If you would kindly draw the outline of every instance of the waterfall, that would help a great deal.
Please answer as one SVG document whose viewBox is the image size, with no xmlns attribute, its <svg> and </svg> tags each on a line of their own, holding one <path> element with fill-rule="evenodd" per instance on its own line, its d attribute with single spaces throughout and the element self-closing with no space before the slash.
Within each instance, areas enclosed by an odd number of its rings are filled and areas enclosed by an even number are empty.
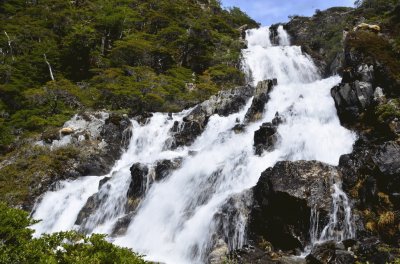
<svg viewBox="0 0 400 264">
<path fill-rule="evenodd" d="M 341 187 L 341 182 L 337 180 L 332 185 L 332 209 L 329 215 L 329 221 L 323 228 L 321 232 L 319 227 L 320 219 L 319 213 L 317 210 L 317 204 L 311 209 L 310 226 L 310 244 L 305 251 L 309 251 L 313 245 L 327 241 L 334 240 L 332 241 L 340 242 L 347 239 L 355 238 L 355 230 L 354 223 L 352 215 L 350 202 L 347 196 L 344 192 Z"/>
<path fill-rule="evenodd" d="M 108 175 L 99 177 L 93 182 L 83 182 L 87 177 L 73 181 L 62 182 L 57 190 L 49 191 L 36 206 L 33 217 L 44 220 L 34 226 L 37 234 L 76 228 L 84 229 L 88 233 L 97 232 L 110 233 L 118 219 L 126 214 L 124 206 L 131 179 L 129 168 L 137 162 L 152 167 L 158 160 L 179 158 L 183 160 L 181 166 L 164 179 L 151 185 L 146 192 L 137 209 L 131 217 L 131 221 L 125 234 L 111 239 L 115 244 L 125 246 L 145 255 L 147 259 L 170 264 L 204 263 L 215 242 L 221 237 L 231 249 L 240 248 L 245 242 L 247 215 L 244 203 L 252 198 L 242 194 L 256 184 L 262 171 L 281 160 L 317 160 L 337 166 L 341 154 L 351 152 L 355 135 L 340 125 L 329 89 L 341 81 L 338 76 L 322 79 L 311 59 L 302 53 L 300 47 L 291 45 L 287 34 L 281 26 L 278 30 L 280 45 L 275 46 L 271 43 L 270 29 L 265 27 L 247 31 L 248 48 L 243 51 L 243 68 L 255 86 L 261 80 L 277 78 L 279 84 L 273 88 L 262 119 L 252 123 L 244 123 L 246 113 L 251 105 L 251 100 L 239 111 L 228 116 L 211 115 L 203 133 L 191 145 L 174 149 L 170 149 L 170 131 L 175 121 L 181 121 L 191 110 L 171 115 L 156 112 L 144 126 L 132 120 L 132 136 L 127 150 Z M 254 132 L 265 122 L 270 122 L 278 111 L 284 122 L 277 127 L 279 138 L 273 151 L 265 152 L 260 156 L 254 154 L 253 143 Z M 87 198 L 97 192 L 102 199 L 99 206 L 81 226 L 75 226 L 75 221 Z M 221 216 L 227 204 L 234 208 L 232 217 L 222 220 L 223 227 L 221 231 Z M 98 185 L 98 181 L 106 177 L 112 178 L 97 191 L 82 185 Z M 243 133 L 236 133 L 231 129 L 239 123 L 247 124 Z M 335 229 L 336 224 L 334 219 L 325 233 Z M 344 196 L 337 192 L 338 200 L 345 201 Z M 70 215 L 69 221 L 65 221 L 62 215 Z M 54 200 L 62 202 L 62 208 Z"/>
</svg>

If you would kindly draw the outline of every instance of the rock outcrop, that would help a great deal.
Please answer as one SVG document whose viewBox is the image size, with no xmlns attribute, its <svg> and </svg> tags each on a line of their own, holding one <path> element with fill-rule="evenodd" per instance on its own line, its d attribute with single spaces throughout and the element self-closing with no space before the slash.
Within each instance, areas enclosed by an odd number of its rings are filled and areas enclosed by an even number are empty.
<svg viewBox="0 0 400 264">
<path fill-rule="evenodd" d="M 350 83 L 342 83 L 332 88 L 331 92 L 333 99 L 334 97 L 336 107 L 341 121 L 346 124 L 354 124 L 355 121 L 359 120 L 361 115 L 368 110 L 369 107 L 373 104 L 374 100 L 374 90 L 370 82 L 361 82 L 357 80 L 357 81 Z"/>
<path fill-rule="evenodd" d="M 334 167 L 323 163 L 312 161 L 301 161 L 293 162 L 286 161 L 279 162 L 272 168 L 270 168 L 263 172 L 257 184 L 254 188 L 254 205 L 250 217 L 249 231 L 254 240 L 265 240 L 271 242 L 274 247 L 285 250 L 303 249 L 309 241 L 309 236 L 311 209 L 316 207 L 319 214 L 320 226 L 324 226 L 326 222 L 326 217 L 330 210 L 332 202 L 331 191 L 332 183 L 340 178 L 339 174 Z"/>
<path fill-rule="evenodd" d="M 245 123 L 249 122 L 253 122 L 258 120 L 262 118 L 262 115 L 264 111 L 265 106 L 269 99 L 269 93 L 272 91 L 273 87 L 277 85 L 277 79 L 271 79 L 273 80 L 268 80 L 260 81 L 257 85 L 255 89 L 254 96 L 252 103 L 245 116 Z"/>
<path fill-rule="evenodd" d="M 355 263 L 354 253 L 348 251 L 342 243 L 338 243 L 334 241 L 329 241 L 321 244 L 316 245 L 312 250 L 310 254 L 306 258 L 307 264 L 350 264 Z"/>
<path fill-rule="evenodd" d="M 260 155 L 265 151 L 272 151 L 274 148 L 279 138 L 277 131 L 277 126 L 271 123 L 263 123 L 259 129 L 254 132 L 254 146 L 256 155 Z"/>
<path fill-rule="evenodd" d="M 210 116 L 216 114 L 223 116 L 227 116 L 238 111 L 243 107 L 244 107 L 248 100 L 254 93 L 254 88 L 249 85 L 219 92 L 217 95 L 213 96 L 208 100 L 198 105 L 184 117 L 182 122 L 176 122 L 171 130 L 172 139 L 171 146 L 172 149 L 179 147 L 189 145 L 203 132 L 208 122 Z"/>
<path fill-rule="evenodd" d="M 43 132 L 41 136 L 41 140 L 33 143 L 48 153 L 47 156 L 60 155 L 59 153 L 68 153 L 68 159 L 57 161 L 61 164 L 54 170 L 43 172 L 38 171 L 35 173 L 43 173 L 44 177 L 33 178 L 29 191 L 29 197 L 31 198 L 24 203 L 23 208 L 27 210 L 31 210 L 34 204 L 36 198 L 48 190 L 54 188 L 59 180 L 74 179 L 82 176 L 95 175 L 103 175 L 109 172 L 111 168 L 127 146 L 131 135 L 131 122 L 127 116 L 112 113 L 102 112 L 85 112 L 75 116 L 64 124 L 63 128 L 59 129 L 50 129 Z"/>
</svg>

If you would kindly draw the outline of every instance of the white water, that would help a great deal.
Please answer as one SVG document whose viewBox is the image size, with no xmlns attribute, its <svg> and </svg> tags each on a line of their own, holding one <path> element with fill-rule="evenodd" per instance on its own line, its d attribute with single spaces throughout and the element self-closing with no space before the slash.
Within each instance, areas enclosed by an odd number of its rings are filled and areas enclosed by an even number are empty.
<svg viewBox="0 0 400 264">
<path fill-rule="evenodd" d="M 169 137 L 169 131 L 175 120 L 179 121 L 188 111 L 176 114 L 171 121 L 167 115 L 158 113 L 153 116 L 148 124 L 141 126 L 133 121 L 133 134 L 128 149 L 110 172 L 111 180 L 101 188 L 99 195 L 106 197 L 99 208 L 85 224 L 85 229 L 94 232 L 110 233 L 117 219 L 123 216 L 127 190 L 130 182 L 130 166 L 135 163 L 154 164 L 157 160 L 183 157 L 182 166 L 163 181 L 153 184 L 144 198 L 125 235 L 114 240 L 116 244 L 129 247 L 145 255 L 151 260 L 173 264 L 204 263 L 218 231 L 216 216 L 229 198 L 254 186 L 257 182 L 262 171 L 281 160 L 317 160 L 336 165 L 341 154 L 351 152 L 355 135 L 340 126 L 330 89 L 340 81 L 339 76 L 321 80 L 313 63 L 309 57 L 302 54 L 300 47 L 290 46 L 287 34 L 282 30 L 278 31 L 281 46 L 272 46 L 270 39 L 270 32 L 268 28 L 261 28 L 247 32 L 248 48 L 242 52 L 244 69 L 252 79 L 253 83 L 266 79 L 277 78 L 279 85 L 273 88 L 262 120 L 248 125 L 244 133 L 236 134 L 231 130 L 238 120 L 243 121 L 251 101 L 240 111 L 227 117 L 215 115 L 211 117 L 205 130 L 191 146 L 172 151 L 165 147 Z M 54 192 L 48 192 L 37 207 L 33 217 L 46 219 L 35 226 L 37 233 L 52 232 L 57 230 L 74 228 L 75 219 L 86 200 L 93 193 L 93 189 L 84 191 L 76 203 L 72 186 L 84 185 L 76 182 L 72 182 Z M 274 151 L 265 153 L 260 157 L 254 155 L 253 144 L 254 131 L 264 122 L 270 122 L 277 111 L 286 121 L 277 128 L 280 138 Z M 245 242 L 245 232 L 246 214 L 242 212 L 232 224 L 235 236 L 226 238 L 230 248 L 240 248 Z M 67 221 L 59 218 L 59 214 L 69 215 L 71 219 Z M 62 208 L 56 203 L 55 199 L 62 201 Z M 193 151 L 197 151 L 195 155 L 188 155 Z"/>
</svg>

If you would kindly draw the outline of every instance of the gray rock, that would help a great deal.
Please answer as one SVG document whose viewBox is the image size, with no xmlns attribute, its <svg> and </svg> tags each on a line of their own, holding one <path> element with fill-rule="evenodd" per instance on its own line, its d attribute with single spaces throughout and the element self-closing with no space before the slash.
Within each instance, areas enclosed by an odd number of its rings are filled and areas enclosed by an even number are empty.
<svg viewBox="0 0 400 264">
<path fill-rule="evenodd" d="M 277 85 L 277 79 L 272 79 L 274 80 L 268 80 L 260 81 L 257 85 L 255 91 L 253 100 L 251 105 L 245 116 L 245 122 L 253 122 L 258 120 L 261 119 L 264 111 L 265 105 L 268 102 L 269 98 L 269 93 L 272 91 L 273 87 Z"/>
<path fill-rule="evenodd" d="M 348 264 L 355 263 L 354 253 L 345 250 L 343 244 L 332 241 L 328 241 L 314 246 L 310 254 L 306 258 L 307 264 Z"/>
<path fill-rule="evenodd" d="M 294 162 L 285 161 L 277 163 L 273 168 L 270 168 L 263 172 L 257 184 L 253 189 L 255 203 L 251 213 L 249 229 L 255 239 L 262 237 L 276 247 L 285 250 L 302 249 L 306 244 L 309 239 L 311 208 L 316 208 L 320 216 L 320 221 L 319 226 L 325 226 L 332 202 L 331 187 L 334 180 L 340 178 L 340 176 L 334 167 L 326 164 L 314 161 L 300 161 Z"/>
<path fill-rule="evenodd" d="M 256 155 L 260 155 L 265 151 L 271 151 L 274 149 L 279 137 L 277 131 L 277 127 L 271 123 L 263 123 L 259 129 L 254 132 L 254 146 Z M 275 123 L 277 122 L 279 121 L 275 121 Z"/>
<path fill-rule="evenodd" d="M 381 146 L 379 148 L 377 152 L 372 158 L 374 162 L 377 166 L 378 167 L 380 172 L 386 175 L 390 176 L 399 175 L 400 173 L 400 146 L 398 142 L 391 141 L 385 143 Z"/>
<path fill-rule="evenodd" d="M 238 111 L 243 107 L 244 107 L 248 100 L 254 93 L 254 88 L 249 85 L 221 91 L 206 101 L 198 105 L 185 117 L 181 123 L 176 123 L 171 130 L 172 141 L 168 147 L 173 149 L 178 147 L 190 145 L 204 130 L 210 116 L 216 114 L 223 116 L 227 116 Z"/>
<path fill-rule="evenodd" d="M 367 110 L 374 102 L 374 90 L 369 82 L 365 82 L 356 81 L 352 83 L 342 83 L 332 88 L 331 94 L 334 99 L 336 107 L 340 120 L 344 123 L 348 124 L 352 124 L 358 121 L 361 114 Z"/>
</svg>

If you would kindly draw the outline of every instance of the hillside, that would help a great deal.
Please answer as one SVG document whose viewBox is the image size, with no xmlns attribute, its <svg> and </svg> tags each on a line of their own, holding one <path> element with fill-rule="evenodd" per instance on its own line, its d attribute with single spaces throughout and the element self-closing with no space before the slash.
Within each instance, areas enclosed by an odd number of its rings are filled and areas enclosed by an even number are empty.
<svg viewBox="0 0 400 264">
<path fill-rule="evenodd" d="M 10 0 L 0 2 L 0 54 L 0 151 L 4 153 L 13 149 L 13 142 L 22 140 L 26 135 L 43 131 L 47 128 L 60 126 L 76 112 L 92 109 L 104 109 L 137 115 L 147 111 L 177 111 L 204 100 L 221 89 L 244 83 L 244 78 L 239 65 L 240 50 L 243 46 L 239 27 L 246 25 L 250 28 L 259 25 L 237 8 L 223 10 L 217 1 L 183 1 L 128 1 L 82 0 L 72 1 L 52 0 L 36 1 Z"/>
</svg>

